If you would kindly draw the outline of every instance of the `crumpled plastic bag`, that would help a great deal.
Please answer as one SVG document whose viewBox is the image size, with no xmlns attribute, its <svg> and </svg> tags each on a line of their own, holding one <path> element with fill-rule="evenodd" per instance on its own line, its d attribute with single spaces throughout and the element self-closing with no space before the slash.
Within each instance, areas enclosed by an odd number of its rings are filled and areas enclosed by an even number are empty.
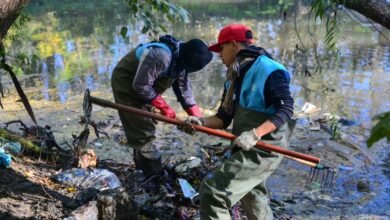
<svg viewBox="0 0 390 220">
<path fill-rule="evenodd" d="M 7 139 L 0 137 L 0 149 L 4 149 L 7 152 L 13 154 L 20 154 L 22 150 L 22 147 L 20 142 L 16 142 L 7 140 Z"/>
<path fill-rule="evenodd" d="M 55 175 L 53 178 L 56 182 L 64 184 L 71 186 L 85 189 L 88 188 L 94 188 L 101 191 L 108 189 L 113 189 L 117 188 L 121 186 L 121 182 L 115 174 L 108 170 L 104 169 L 87 169 L 73 168 L 73 169 L 65 171 Z"/>
<path fill-rule="evenodd" d="M 4 152 L 4 149 L 0 148 L 0 167 L 9 167 L 11 164 L 11 155 L 8 154 Z"/>
</svg>

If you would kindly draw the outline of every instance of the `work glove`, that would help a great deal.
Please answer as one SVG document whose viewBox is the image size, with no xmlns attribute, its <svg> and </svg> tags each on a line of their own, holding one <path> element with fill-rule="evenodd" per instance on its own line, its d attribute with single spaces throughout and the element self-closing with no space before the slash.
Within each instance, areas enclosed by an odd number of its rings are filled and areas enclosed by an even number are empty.
<svg viewBox="0 0 390 220">
<path fill-rule="evenodd" d="M 203 125 L 203 123 L 201 119 L 197 117 L 193 116 L 188 116 L 186 120 L 184 121 L 184 125 L 180 125 L 179 124 L 178 129 L 190 134 L 194 134 L 196 131 L 192 124 L 201 125 Z"/>
<path fill-rule="evenodd" d="M 257 136 L 257 135 L 254 128 L 252 130 L 241 133 L 241 135 L 234 140 L 234 144 L 242 148 L 246 151 L 250 150 L 252 148 L 257 144 L 255 143 L 261 139 L 261 138 Z"/>
<path fill-rule="evenodd" d="M 163 96 L 159 95 L 151 101 L 151 105 L 152 105 L 156 108 L 160 110 L 162 115 L 166 117 L 174 119 L 176 118 L 176 114 L 174 110 L 170 107 L 162 97 Z"/>
<path fill-rule="evenodd" d="M 199 106 L 195 105 L 194 105 L 189 108 L 185 109 L 185 110 L 189 116 L 204 117 L 200 110 Z"/>
</svg>

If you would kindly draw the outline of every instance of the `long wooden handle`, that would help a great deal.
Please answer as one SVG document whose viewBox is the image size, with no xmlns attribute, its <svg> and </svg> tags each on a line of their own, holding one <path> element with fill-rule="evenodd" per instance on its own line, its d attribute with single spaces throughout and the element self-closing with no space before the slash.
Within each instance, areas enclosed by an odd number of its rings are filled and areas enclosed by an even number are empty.
<svg viewBox="0 0 390 220">
<path fill-rule="evenodd" d="M 183 121 L 175 119 L 165 117 L 161 115 L 144 111 L 139 109 L 105 100 L 91 96 L 89 99 L 91 103 L 99 105 L 103 107 L 108 107 L 122 111 L 131 113 L 161 121 L 172 124 L 177 125 L 183 125 L 187 124 Z M 297 161 L 309 165 L 315 165 L 320 163 L 320 158 L 289 150 L 283 148 L 278 146 L 273 145 L 258 141 L 255 146 L 261 149 L 274 152 L 279 153 Z M 231 140 L 237 139 L 237 136 L 227 132 L 206 127 L 199 125 L 192 124 L 197 131 L 211 135 Z"/>
</svg>

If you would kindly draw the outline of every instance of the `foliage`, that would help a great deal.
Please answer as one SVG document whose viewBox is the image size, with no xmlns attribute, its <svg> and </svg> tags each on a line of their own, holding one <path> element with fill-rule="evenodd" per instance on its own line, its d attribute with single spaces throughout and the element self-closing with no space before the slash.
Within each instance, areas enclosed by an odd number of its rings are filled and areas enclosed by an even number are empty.
<svg viewBox="0 0 390 220">
<path fill-rule="evenodd" d="M 278 4 L 280 5 L 282 11 L 285 11 L 292 7 L 294 4 L 294 2 L 289 0 L 279 0 Z"/>
<path fill-rule="evenodd" d="M 315 18 L 320 20 L 321 21 L 325 20 L 326 28 L 326 33 L 325 37 L 324 42 L 328 50 L 332 51 L 336 51 L 337 50 L 336 43 L 337 39 L 340 35 L 339 22 L 338 24 L 337 16 L 338 4 L 336 1 L 330 0 L 312 0 L 311 5 L 311 11 L 314 12 Z"/>
<path fill-rule="evenodd" d="M 374 117 L 373 119 L 375 120 L 379 120 L 377 124 L 373 127 L 371 131 L 371 135 L 367 141 L 368 148 L 369 147 L 370 147 L 376 142 L 377 142 L 383 138 L 387 138 L 388 143 L 390 140 L 390 112 L 385 112 Z"/>
<path fill-rule="evenodd" d="M 330 120 L 329 123 L 331 128 L 332 136 L 332 140 L 339 140 L 341 139 L 341 135 L 340 128 L 338 123 L 339 121 L 339 117 L 332 113 L 330 116 Z"/>
<path fill-rule="evenodd" d="M 12 42 L 17 41 L 22 39 L 27 40 L 31 40 L 28 30 L 25 26 L 31 20 L 29 16 L 22 10 L 17 18 L 11 27 L 4 39 L 5 46 L 10 46 Z M 22 75 L 23 73 L 28 74 L 32 72 L 30 68 L 34 62 L 35 64 L 39 58 L 36 54 L 28 54 L 24 52 L 17 51 L 13 54 L 8 53 L 8 61 L 12 62 L 13 69 L 16 75 Z"/>
<path fill-rule="evenodd" d="M 26 23 L 30 21 L 30 17 L 25 14 L 24 11 L 21 11 L 19 16 L 18 17 L 12 25 L 12 26 L 5 38 L 5 40 L 11 40 L 11 41 L 26 35 L 24 30 L 23 27 Z"/>
<path fill-rule="evenodd" d="M 148 33 L 151 37 L 156 36 L 162 32 L 167 32 L 165 24 L 168 22 L 174 23 L 172 22 L 178 21 L 189 22 L 189 16 L 187 11 L 183 8 L 175 5 L 165 0 L 125 0 L 126 3 L 131 10 L 131 17 L 135 18 L 138 20 L 142 21 L 144 25 L 142 29 L 142 33 Z M 121 28 L 121 35 L 126 37 L 127 30 L 126 28 Z"/>
<path fill-rule="evenodd" d="M 321 72 L 325 61 L 329 62 L 329 61 L 334 59 L 338 59 L 339 52 L 336 43 L 340 35 L 340 23 L 338 13 L 338 5 L 340 1 L 332 0 L 312 0 L 308 2 L 310 2 L 311 6 L 307 21 L 307 35 L 311 42 L 312 50 L 308 49 L 304 44 L 297 27 L 297 14 L 295 14 L 295 31 L 298 38 L 300 42 L 301 46 L 296 46 L 295 53 L 301 57 L 304 69 L 305 76 L 310 76 L 313 74 L 309 70 L 309 66 L 306 64 L 308 60 L 310 51 L 312 51 L 314 56 L 314 61 L 315 63 L 313 67 L 314 68 L 313 73 Z M 325 50 L 321 50 L 318 46 L 318 42 L 316 38 L 316 35 L 318 31 L 317 27 L 321 25 L 318 24 L 325 24 L 325 30 L 324 39 L 319 42 L 323 42 L 325 46 Z M 323 53 L 320 56 L 319 53 Z"/>
</svg>

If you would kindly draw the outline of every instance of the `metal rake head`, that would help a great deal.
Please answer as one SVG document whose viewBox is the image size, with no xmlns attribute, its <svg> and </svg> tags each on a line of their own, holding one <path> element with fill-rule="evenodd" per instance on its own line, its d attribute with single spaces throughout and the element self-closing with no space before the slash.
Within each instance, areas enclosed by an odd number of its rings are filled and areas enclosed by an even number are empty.
<svg viewBox="0 0 390 220">
<path fill-rule="evenodd" d="M 336 173 L 336 169 L 335 169 L 331 167 L 319 164 L 318 163 L 315 167 L 311 167 L 310 170 L 308 181 L 306 182 L 306 186 L 310 186 L 311 184 L 315 182 L 319 182 L 320 183 L 320 187 L 325 187 L 333 185 L 333 182 L 335 178 Z"/>
</svg>

